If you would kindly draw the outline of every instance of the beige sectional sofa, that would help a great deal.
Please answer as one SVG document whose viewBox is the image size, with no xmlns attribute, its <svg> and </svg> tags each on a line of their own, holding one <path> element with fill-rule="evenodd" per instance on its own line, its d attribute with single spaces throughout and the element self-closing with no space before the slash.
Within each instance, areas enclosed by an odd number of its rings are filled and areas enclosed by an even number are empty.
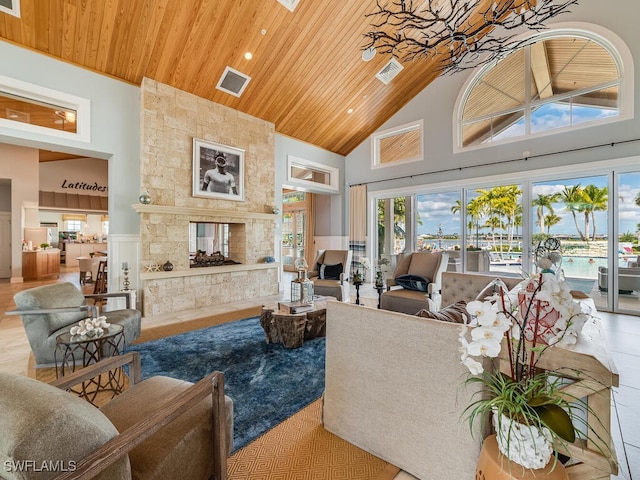
<svg viewBox="0 0 640 480">
<path fill-rule="evenodd" d="M 472 436 L 462 414 L 475 390 L 462 385 L 467 372 L 460 359 L 459 341 L 460 325 L 406 314 L 338 302 L 328 302 L 327 310 L 325 389 L 323 411 L 323 422 L 326 429 L 353 444 L 404 470 L 396 479 L 409 480 L 413 475 L 421 480 L 474 479 L 483 435 Z M 588 388 L 592 392 L 589 402 L 605 425 L 610 424 L 611 387 L 619 385 L 616 369 L 606 350 L 606 342 L 599 322 L 590 323 L 585 337 L 588 341 L 579 343 L 569 349 L 549 350 L 541 367 L 551 369 L 565 367 L 584 371 L 586 380 L 598 379 L 603 384 L 598 388 Z M 442 274 L 442 305 L 450 305 L 459 300 L 473 301 L 497 276 L 489 275 L 446 272 Z M 581 460 L 573 466 L 571 478 L 591 479 L 604 478 L 617 471 L 616 459 L 606 459 L 593 449 L 585 453 L 575 448 L 571 454 Z M 511 277 L 500 277 L 510 290 L 523 279 Z M 610 439 L 606 428 L 602 434 Z M 486 424 L 484 433 L 490 433 Z"/>
<path fill-rule="evenodd" d="M 323 414 L 324 428 L 355 445 L 383 459 L 422 480 L 473 479 L 482 439 L 471 435 L 467 423 L 461 417 L 474 391 L 462 385 L 467 371 L 460 361 L 459 341 L 460 325 L 401 313 L 330 301 L 327 308 L 326 375 Z M 495 276 L 446 272 L 442 274 L 443 306 L 459 299 L 472 300 Z M 521 279 L 504 279 L 507 285 L 516 285 Z"/>
</svg>

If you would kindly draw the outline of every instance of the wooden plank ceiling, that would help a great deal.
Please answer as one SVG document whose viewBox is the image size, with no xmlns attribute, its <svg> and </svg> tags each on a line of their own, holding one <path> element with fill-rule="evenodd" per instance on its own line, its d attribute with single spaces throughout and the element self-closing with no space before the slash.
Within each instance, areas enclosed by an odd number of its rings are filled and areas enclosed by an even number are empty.
<svg viewBox="0 0 640 480">
<path fill-rule="evenodd" d="M 350 152 L 425 87 L 436 77 L 433 62 L 422 60 L 404 64 L 404 70 L 386 86 L 374 76 L 388 62 L 390 56 L 376 55 L 369 63 L 361 60 L 361 51 L 370 21 L 364 15 L 375 8 L 374 1 L 316 0 L 301 0 L 293 13 L 274 0 L 20 0 L 21 19 L 0 12 L 0 38 L 44 53 L 68 62 L 139 85 L 144 76 L 274 123 L 278 132 L 343 155 Z M 240 99 L 214 88 L 227 65 L 252 78 Z M 249 50 L 254 58 L 247 61 L 243 55 Z"/>
</svg>

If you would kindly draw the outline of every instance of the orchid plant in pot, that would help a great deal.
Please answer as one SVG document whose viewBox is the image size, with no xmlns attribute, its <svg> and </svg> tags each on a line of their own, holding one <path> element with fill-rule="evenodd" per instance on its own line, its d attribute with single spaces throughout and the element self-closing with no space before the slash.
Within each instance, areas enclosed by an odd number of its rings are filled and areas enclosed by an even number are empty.
<svg viewBox="0 0 640 480">
<path fill-rule="evenodd" d="M 466 307 L 470 317 L 460 333 L 462 363 L 471 371 L 466 383 L 482 383 L 482 396 L 474 399 L 465 412 L 472 427 L 478 420 L 492 414 L 499 451 L 512 461 L 530 469 L 544 468 L 550 460 L 557 443 L 573 443 L 576 438 L 575 422 L 587 427 L 581 419 L 581 412 L 590 407 L 560 392 L 570 376 L 538 368 L 538 362 L 547 348 L 561 348 L 575 343 L 588 316 L 573 298 L 568 284 L 556 274 L 561 260 L 558 241 L 551 239 L 536 251 L 536 263 L 541 270 L 524 281 L 518 292 L 509 292 L 500 280 L 496 280 L 497 293 L 488 299 L 469 302 Z M 479 361 L 482 357 L 503 358 L 502 367 L 488 372 Z"/>
</svg>

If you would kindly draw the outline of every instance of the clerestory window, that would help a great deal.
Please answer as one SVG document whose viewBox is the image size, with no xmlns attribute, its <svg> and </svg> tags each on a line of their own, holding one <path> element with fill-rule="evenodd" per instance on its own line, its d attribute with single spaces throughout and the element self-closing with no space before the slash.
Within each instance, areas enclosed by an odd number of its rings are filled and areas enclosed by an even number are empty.
<svg viewBox="0 0 640 480">
<path fill-rule="evenodd" d="M 526 45 L 516 50 L 494 65 L 481 69 L 471 81 L 462 96 L 458 113 L 457 148 L 474 147 L 555 130 L 571 128 L 610 120 L 620 115 L 623 86 L 622 63 L 616 49 L 601 37 L 582 31 L 557 31 L 539 35 Z"/>
</svg>

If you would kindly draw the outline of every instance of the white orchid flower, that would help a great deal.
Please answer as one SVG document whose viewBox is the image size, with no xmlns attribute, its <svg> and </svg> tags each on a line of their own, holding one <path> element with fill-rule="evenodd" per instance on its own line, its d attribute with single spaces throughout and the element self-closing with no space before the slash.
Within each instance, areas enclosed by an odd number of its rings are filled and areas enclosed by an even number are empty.
<svg viewBox="0 0 640 480">
<path fill-rule="evenodd" d="M 474 356 L 497 357 L 501 349 L 501 345 L 500 342 L 496 342 L 494 338 L 483 337 L 477 340 L 470 342 L 468 346 L 468 351 L 469 355 Z"/>
<path fill-rule="evenodd" d="M 484 371 L 481 363 L 480 363 L 476 361 L 471 358 L 468 357 L 464 359 L 462 363 L 467 367 L 471 374 L 475 375 L 479 375 L 480 374 Z"/>
<path fill-rule="evenodd" d="M 497 308 L 491 302 L 474 300 L 468 303 L 466 307 L 467 312 L 471 315 L 477 319 L 478 324 L 483 326 L 490 325 L 494 323 L 497 312 Z"/>
</svg>

